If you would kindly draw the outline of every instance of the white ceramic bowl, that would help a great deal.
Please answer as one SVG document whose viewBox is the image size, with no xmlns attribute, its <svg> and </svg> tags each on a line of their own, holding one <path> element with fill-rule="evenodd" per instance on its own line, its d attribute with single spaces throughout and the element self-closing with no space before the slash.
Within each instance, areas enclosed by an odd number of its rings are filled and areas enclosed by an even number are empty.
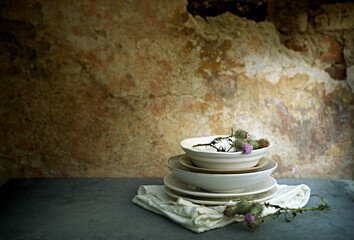
<svg viewBox="0 0 354 240">
<path fill-rule="evenodd" d="M 187 168 L 180 164 L 178 160 L 181 155 L 170 158 L 167 162 L 167 165 L 173 174 L 181 180 L 185 182 L 203 189 L 207 191 L 219 193 L 224 192 L 234 192 L 242 188 L 248 187 L 255 184 L 260 183 L 266 179 L 276 169 L 278 165 L 275 161 L 270 159 L 267 165 L 259 169 L 258 171 L 250 173 L 232 174 L 222 174 L 202 173 L 192 172 Z"/>
<path fill-rule="evenodd" d="M 254 150 L 249 154 L 244 154 L 241 152 L 217 152 L 215 148 L 209 147 L 193 147 L 193 145 L 200 144 L 209 143 L 217 137 L 221 137 L 219 136 L 213 136 L 193 138 L 186 139 L 180 142 L 180 146 L 191 159 L 194 164 L 199 167 L 213 169 L 239 169 L 250 168 L 256 166 L 261 158 L 263 157 L 270 147 Z M 222 137 L 226 137 L 226 135 L 222 135 Z"/>
</svg>

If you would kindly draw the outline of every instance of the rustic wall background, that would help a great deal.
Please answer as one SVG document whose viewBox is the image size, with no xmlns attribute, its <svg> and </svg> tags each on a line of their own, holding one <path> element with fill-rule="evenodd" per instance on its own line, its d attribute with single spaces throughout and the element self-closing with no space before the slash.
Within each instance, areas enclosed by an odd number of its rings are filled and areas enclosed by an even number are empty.
<svg viewBox="0 0 354 240">
<path fill-rule="evenodd" d="M 0 48 L 0 184 L 10 178 L 37 177 L 161 177 L 170 173 L 164 164 L 168 158 L 183 153 L 178 144 L 183 138 L 216 134 L 228 134 L 231 127 L 245 129 L 257 136 L 268 138 L 273 146 L 267 156 L 280 163 L 275 177 L 310 177 L 353 178 L 354 7 L 351 1 L 218 1 L 196 1 L 189 3 L 183 0 L 164 1 L 160 0 L 146 1 L 45 1 L 23 0 L 19 1 L 1 1 Z M 223 11 L 233 2 L 231 13 Z"/>
</svg>

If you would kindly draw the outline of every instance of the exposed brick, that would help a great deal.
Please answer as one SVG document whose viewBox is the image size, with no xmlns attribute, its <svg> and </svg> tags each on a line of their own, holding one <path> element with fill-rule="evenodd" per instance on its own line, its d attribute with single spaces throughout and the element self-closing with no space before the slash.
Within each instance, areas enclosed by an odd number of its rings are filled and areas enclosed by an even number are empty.
<svg viewBox="0 0 354 240">
<path fill-rule="evenodd" d="M 345 80 L 346 78 L 346 66 L 345 66 L 341 64 L 332 64 L 332 65 L 324 70 L 330 75 L 332 79 L 339 80 Z"/>
<path fill-rule="evenodd" d="M 329 36 L 322 39 L 322 41 L 324 44 L 323 48 L 324 48 L 320 58 L 322 62 L 331 63 L 340 62 L 343 60 L 342 53 L 342 48 L 341 44 L 337 41 L 335 37 Z"/>
<path fill-rule="evenodd" d="M 284 45 L 288 48 L 297 52 L 308 52 L 308 42 L 309 42 L 307 38 L 301 37 L 291 37 L 293 38 L 289 38 L 284 41 Z"/>
</svg>

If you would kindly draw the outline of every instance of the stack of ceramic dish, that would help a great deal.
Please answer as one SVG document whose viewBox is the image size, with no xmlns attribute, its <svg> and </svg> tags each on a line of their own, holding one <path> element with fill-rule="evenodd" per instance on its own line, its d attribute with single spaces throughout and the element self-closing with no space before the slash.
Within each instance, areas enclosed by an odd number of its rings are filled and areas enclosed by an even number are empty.
<svg viewBox="0 0 354 240">
<path fill-rule="evenodd" d="M 193 147 L 194 145 L 202 143 L 209 143 L 218 136 L 209 136 L 211 137 L 193 138 L 183 140 L 180 145 L 186 154 L 173 157 L 167 161 L 167 165 L 172 173 L 164 178 L 164 182 L 166 193 L 175 198 L 181 197 L 192 202 L 205 205 L 219 205 L 226 204 L 231 200 L 236 201 L 241 198 L 245 198 L 252 201 L 264 201 L 270 198 L 278 192 L 276 180 L 271 175 L 277 167 L 277 163 L 270 159 L 264 157 L 270 146 L 265 148 L 254 150 L 249 154 L 244 154 L 240 152 L 218 152 L 214 149 L 209 147 Z"/>
</svg>

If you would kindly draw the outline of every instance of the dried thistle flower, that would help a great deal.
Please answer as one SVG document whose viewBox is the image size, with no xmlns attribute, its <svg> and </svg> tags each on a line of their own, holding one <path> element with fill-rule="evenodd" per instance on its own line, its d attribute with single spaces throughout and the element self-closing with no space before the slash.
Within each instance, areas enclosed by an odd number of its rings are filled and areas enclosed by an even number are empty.
<svg viewBox="0 0 354 240">
<path fill-rule="evenodd" d="M 266 139 L 262 139 L 264 138 L 258 140 L 259 146 L 259 148 L 264 148 L 269 146 L 270 144 L 268 140 Z"/>
<path fill-rule="evenodd" d="M 223 213 L 225 216 L 231 217 L 235 215 L 235 213 L 236 215 L 235 210 L 233 205 L 227 205 Z"/>
</svg>

